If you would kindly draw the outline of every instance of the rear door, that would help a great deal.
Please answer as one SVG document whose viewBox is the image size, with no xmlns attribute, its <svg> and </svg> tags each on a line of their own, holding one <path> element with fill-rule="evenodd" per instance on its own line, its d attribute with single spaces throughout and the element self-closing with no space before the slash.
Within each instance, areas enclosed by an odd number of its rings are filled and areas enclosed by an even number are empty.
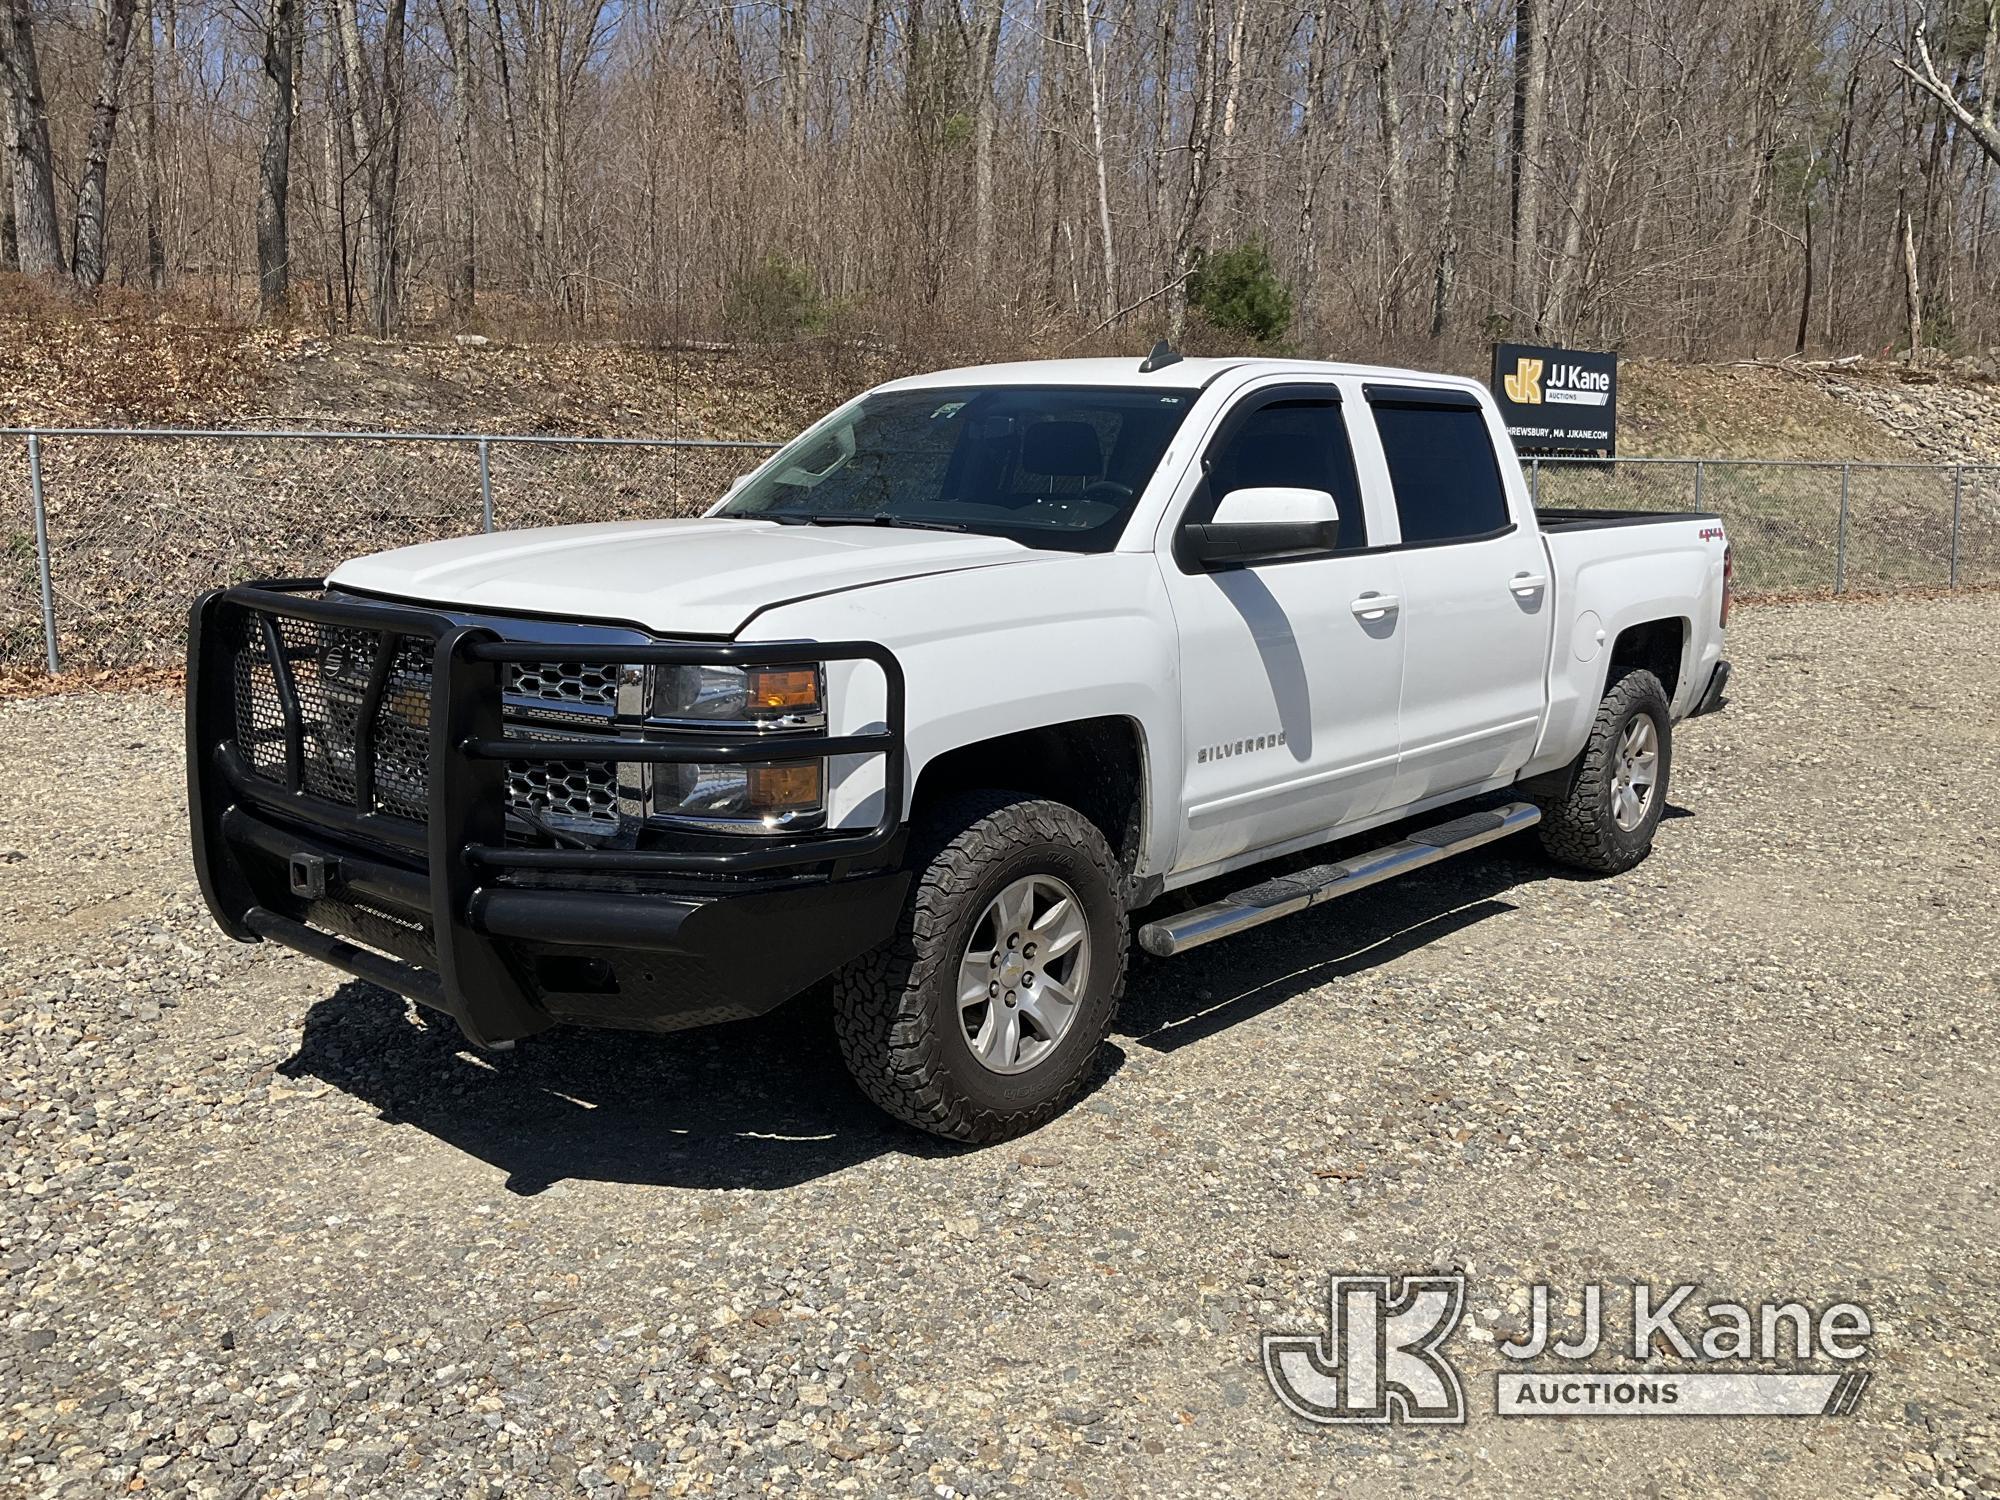
<svg viewBox="0 0 2000 1500">
<path fill-rule="evenodd" d="M 1512 454 L 1475 395 L 1459 389 L 1369 383 L 1364 390 L 1394 499 L 1400 532 L 1404 657 L 1400 710 L 1401 752 L 1389 805 L 1402 806 L 1510 774 L 1531 755 L 1545 709 L 1551 606 L 1550 567 L 1517 470 L 1510 483 L 1500 456 Z"/>
<path fill-rule="evenodd" d="M 1404 642 L 1396 603 L 1398 557 L 1369 545 L 1392 522 L 1384 496 L 1364 501 L 1338 384 L 1291 378 L 1250 388 L 1225 414 L 1165 522 L 1157 547 L 1180 640 L 1185 746 L 1183 840 L 1177 866 L 1182 872 L 1317 832 L 1384 807 L 1395 772 Z M 1180 556 L 1171 541 L 1183 523 L 1208 521 L 1224 493 L 1256 486 L 1302 487 L 1332 492 L 1341 515 L 1339 552 L 1207 571 Z"/>
</svg>

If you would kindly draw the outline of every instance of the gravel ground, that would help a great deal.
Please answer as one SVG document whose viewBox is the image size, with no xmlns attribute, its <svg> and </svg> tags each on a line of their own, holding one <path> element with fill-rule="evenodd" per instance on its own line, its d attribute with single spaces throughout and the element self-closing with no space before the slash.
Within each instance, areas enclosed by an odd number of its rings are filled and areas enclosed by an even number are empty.
<svg viewBox="0 0 2000 1500">
<path fill-rule="evenodd" d="M 1649 864 L 1603 883 L 1560 877 L 1522 839 L 1179 960 L 1138 968 L 1102 1080 L 1080 1108 L 1028 1140 L 978 1152 L 943 1148 L 884 1124 L 846 1083 L 820 1011 L 802 1002 L 758 1023 L 658 1039 L 563 1031 L 484 1059 L 397 1001 L 280 951 L 233 946 L 209 928 L 185 869 L 178 702 L 140 695 L 0 704 L 0 1473 L 0 1494 L 410 1495 L 850 1493 L 871 1496 L 1360 1493 L 2000 1493 L 1996 1025 L 2000 596 L 1754 609 L 1737 618 L 1738 702 L 1682 736 L 1671 815 Z M 1865 1302 L 1878 1325 L 1862 1409 L 1852 1419 L 1534 1422 L 1493 1416 L 1495 1352 L 1531 1282 L 1700 1281 L 1710 1294 Z M 1449 1348 L 1467 1372 L 1474 1414 L 1465 1429 L 1308 1428 L 1279 1409 L 1256 1364 L 1259 1330 L 1321 1326 L 1328 1271 L 1461 1266 L 1473 1277 L 1472 1312 Z"/>
</svg>

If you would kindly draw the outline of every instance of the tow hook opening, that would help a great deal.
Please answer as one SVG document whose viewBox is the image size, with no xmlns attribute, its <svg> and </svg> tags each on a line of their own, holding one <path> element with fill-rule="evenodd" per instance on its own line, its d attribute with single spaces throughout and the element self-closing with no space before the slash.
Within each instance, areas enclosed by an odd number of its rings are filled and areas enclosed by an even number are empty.
<svg viewBox="0 0 2000 1500">
<path fill-rule="evenodd" d="M 328 889 L 329 860 L 323 856 L 309 853 L 294 853 L 288 858 L 288 878 L 290 891 L 295 896 L 308 900 L 324 898 Z"/>
</svg>

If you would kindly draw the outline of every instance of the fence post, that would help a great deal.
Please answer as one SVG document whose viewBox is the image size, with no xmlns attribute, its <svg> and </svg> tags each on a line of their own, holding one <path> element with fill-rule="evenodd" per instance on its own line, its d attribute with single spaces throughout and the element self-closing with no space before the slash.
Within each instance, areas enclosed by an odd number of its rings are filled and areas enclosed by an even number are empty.
<svg viewBox="0 0 2000 1500">
<path fill-rule="evenodd" d="M 1539 485 L 1541 465 L 1541 460 L 1539 456 L 1533 456 L 1531 460 L 1531 508 L 1539 509 L 1540 503 Z"/>
<path fill-rule="evenodd" d="M 1963 481 L 1963 463 L 1954 466 L 1952 510 L 1952 528 L 1950 546 L 1949 587 L 1954 590 L 1958 587 L 1960 567 L 1960 547 Z"/>
<path fill-rule="evenodd" d="M 1705 465 L 1704 460 L 1697 458 L 1694 464 L 1694 497 L 1693 508 L 1698 512 L 1703 509 Z"/>
<path fill-rule="evenodd" d="M 1851 464 L 1843 463 L 1841 467 L 1840 505 L 1838 521 L 1836 547 L 1836 570 L 1834 588 L 1836 593 L 1844 593 L 1845 581 L 1848 525 L 1849 520 Z"/>
<path fill-rule="evenodd" d="M 51 559 L 48 538 L 39 434 L 31 433 L 27 438 L 29 481 L 36 540 L 40 596 L 47 669 L 51 677 L 59 673 L 58 639 L 53 600 Z"/>
<path fill-rule="evenodd" d="M 483 437 L 478 440 L 477 450 L 481 497 L 482 531 L 489 534 L 494 530 L 494 515 L 490 469 L 490 441 Z"/>
</svg>

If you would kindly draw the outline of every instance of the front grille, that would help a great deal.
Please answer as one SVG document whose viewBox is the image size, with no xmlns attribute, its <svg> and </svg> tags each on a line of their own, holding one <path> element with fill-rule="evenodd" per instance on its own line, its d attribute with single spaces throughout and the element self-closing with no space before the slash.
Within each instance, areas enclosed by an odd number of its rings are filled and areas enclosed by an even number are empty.
<svg viewBox="0 0 2000 1500">
<path fill-rule="evenodd" d="M 533 812 L 556 826 L 597 825 L 614 830 L 618 824 L 618 783 L 615 763 L 606 761 L 527 761 L 508 764 L 508 801 L 512 809 Z"/>
<path fill-rule="evenodd" d="M 506 666 L 505 689 L 507 695 L 550 703 L 616 709 L 619 669 L 615 666 L 582 664 L 571 662 L 546 662 L 542 663 L 511 663 Z"/>
<path fill-rule="evenodd" d="M 430 705 L 433 645 L 429 640 L 258 613 L 232 608 L 226 628 L 233 681 L 236 747 L 246 770 L 259 779 L 285 785 L 288 753 L 286 719 L 266 625 L 276 636 L 296 696 L 301 730 L 301 790 L 351 808 L 357 795 L 356 749 L 363 706 L 380 650 L 391 652 L 388 673 L 371 728 L 375 760 L 372 811 L 422 824 L 427 821 Z M 513 810 L 566 828 L 614 832 L 619 824 L 616 765 L 611 762 L 530 761 L 509 764 L 508 801 Z M 616 667 L 582 668 L 573 663 L 530 663 L 510 668 L 508 692 L 549 702 L 615 705 Z M 510 724 L 509 735 L 525 732 Z"/>
</svg>

